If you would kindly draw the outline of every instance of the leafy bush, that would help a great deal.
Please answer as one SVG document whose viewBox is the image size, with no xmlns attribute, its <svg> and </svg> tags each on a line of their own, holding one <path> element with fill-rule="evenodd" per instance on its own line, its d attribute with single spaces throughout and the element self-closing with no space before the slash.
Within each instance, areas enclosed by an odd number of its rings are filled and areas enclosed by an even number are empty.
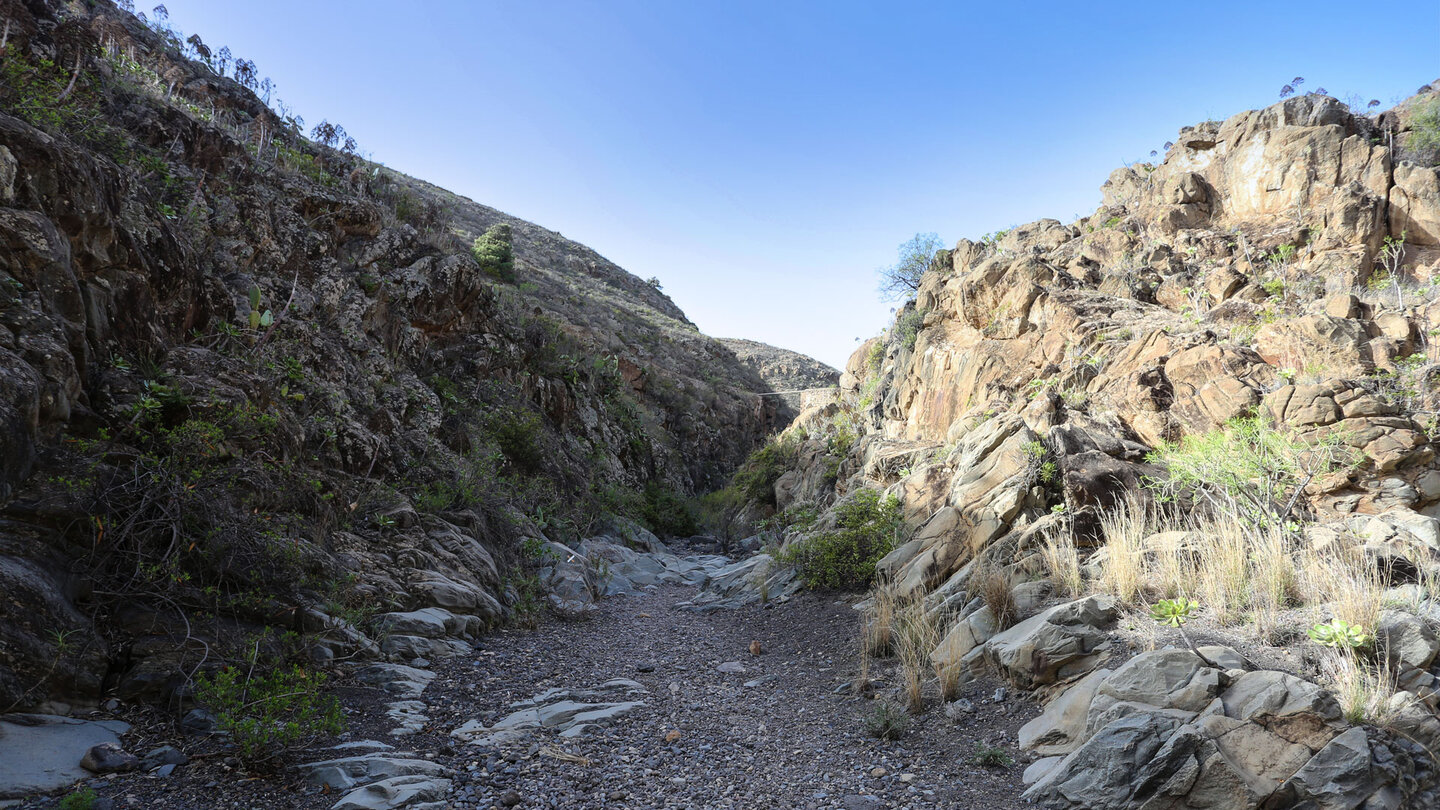
<svg viewBox="0 0 1440 810">
<path fill-rule="evenodd" d="M 885 341 L 882 339 L 875 339 L 868 351 L 866 361 L 867 366 L 872 372 L 878 374 L 883 364 L 885 353 Z"/>
<path fill-rule="evenodd" d="M 543 459 L 543 451 L 540 441 L 542 425 L 539 415 L 524 411 L 506 410 L 491 416 L 487 424 L 489 435 L 499 449 L 510 462 L 523 471 L 532 472 L 539 468 Z"/>
<path fill-rule="evenodd" d="M 505 222 L 491 227 L 472 243 L 472 254 L 482 270 L 495 278 L 507 283 L 515 281 L 515 272 L 511 226 Z"/>
<path fill-rule="evenodd" d="M 744 499 L 774 506 L 775 502 L 774 484 L 795 462 L 798 450 L 796 441 L 790 436 L 773 439 L 750 455 L 733 476 L 729 487 Z"/>
<path fill-rule="evenodd" d="M 905 311 L 898 320 L 896 326 L 896 336 L 901 345 L 907 350 L 911 350 L 915 347 L 926 313 L 922 310 L 912 308 Z"/>
<path fill-rule="evenodd" d="M 1416 106 L 1410 123 L 1411 129 L 1407 137 L 1406 144 L 1410 149 L 1417 150 L 1440 149 L 1440 98 L 1433 98 Z"/>
<path fill-rule="evenodd" d="M 662 537 L 688 537 L 700 533 L 700 515 L 694 500 L 652 481 L 645 486 L 640 517 L 651 531 Z"/>
<path fill-rule="evenodd" d="M 936 256 L 943 248 L 943 243 L 936 233 L 920 233 L 898 246 L 898 263 L 880 270 L 881 282 L 880 292 L 886 300 L 899 300 L 911 297 L 917 292 L 922 278 Z"/>
<path fill-rule="evenodd" d="M 33 61 L 11 46 L 0 64 L 0 106 L 30 124 L 51 134 L 64 133 L 123 162 L 131 156 L 132 148 L 125 133 L 109 124 L 110 119 L 102 108 L 99 95 L 91 85 L 89 74 L 66 95 L 69 78 L 67 71 L 49 60 L 42 59 Z"/>
<path fill-rule="evenodd" d="M 307 671 L 298 665 L 266 667 L 257 672 L 253 664 L 248 673 L 233 665 L 197 680 L 196 697 L 215 712 L 220 729 L 229 733 L 242 758 L 253 762 L 264 761 L 322 735 L 338 734 L 345 727 L 340 706 L 336 698 L 320 693 L 326 679 L 323 673 Z"/>
<path fill-rule="evenodd" d="M 1231 516 L 1253 525 L 1284 525 L 1304 489 L 1316 476 L 1325 475 L 1356 461 L 1334 433 L 1325 439 L 1302 439 L 1272 425 L 1264 416 L 1231 419 L 1223 428 L 1203 434 L 1183 437 L 1179 442 L 1160 443 L 1148 459 L 1167 468 L 1167 479 L 1153 483 L 1162 493 L 1162 498 L 1171 498 L 1182 492 L 1193 493 L 1208 502 L 1219 514 Z"/>
<path fill-rule="evenodd" d="M 893 496 L 883 496 L 879 490 L 861 489 L 836 506 L 836 524 L 834 529 L 797 540 L 781 552 L 781 561 L 795 566 L 808 586 L 822 588 L 859 588 L 867 586 L 874 578 L 876 565 L 894 546 L 903 521 L 899 500 Z"/>
</svg>

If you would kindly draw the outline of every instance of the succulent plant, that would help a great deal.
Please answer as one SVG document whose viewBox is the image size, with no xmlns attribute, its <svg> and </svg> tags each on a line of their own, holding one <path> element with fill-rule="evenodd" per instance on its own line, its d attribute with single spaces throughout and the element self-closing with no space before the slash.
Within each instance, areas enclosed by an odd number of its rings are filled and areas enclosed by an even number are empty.
<svg viewBox="0 0 1440 810">
<path fill-rule="evenodd" d="M 1329 623 L 1318 623 L 1307 632 L 1310 638 L 1318 644 L 1332 648 L 1357 649 L 1368 645 L 1373 638 L 1362 624 L 1351 624 L 1339 619 L 1332 619 Z"/>
<path fill-rule="evenodd" d="M 1181 598 L 1161 600 L 1151 607 L 1150 612 L 1152 618 L 1157 622 L 1163 625 L 1179 628 L 1186 622 L 1199 607 L 1197 602 L 1181 597 Z"/>
</svg>

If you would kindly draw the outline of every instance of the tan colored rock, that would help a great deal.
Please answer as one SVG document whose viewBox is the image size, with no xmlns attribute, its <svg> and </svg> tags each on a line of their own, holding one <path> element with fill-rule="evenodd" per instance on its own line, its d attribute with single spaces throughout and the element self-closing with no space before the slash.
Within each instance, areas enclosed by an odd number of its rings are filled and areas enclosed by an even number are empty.
<svg viewBox="0 0 1440 810">
<path fill-rule="evenodd" d="M 1394 167 L 1394 184 L 1390 194 L 1390 235 L 1420 246 L 1440 246 L 1440 168 L 1419 166 L 1406 162 Z"/>
<path fill-rule="evenodd" d="M 1350 319 L 1357 318 L 1360 313 L 1360 301 L 1355 295 L 1348 293 L 1330 296 L 1326 301 L 1324 311 L 1327 316 L 1344 319 Z"/>
<path fill-rule="evenodd" d="M 1364 376 L 1369 366 L 1364 348 L 1367 339 L 1363 326 L 1357 321 L 1322 315 L 1312 315 L 1273 322 L 1262 326 L 1255 336 L 1255 347 L 1264 361 L 1281 368 L 1303 369 L 1315 368 L 1330 376 L 1337 377 Z"/>
<path fill-rule="evenodd" d="M 993 615 L 987 606 L 983 606 L 954 624 L 936 648 L 928 656 L 934 664 L 944 667 L 956 664 L 972 651 L 993 637 L 997 630 Z"/>
</svg>

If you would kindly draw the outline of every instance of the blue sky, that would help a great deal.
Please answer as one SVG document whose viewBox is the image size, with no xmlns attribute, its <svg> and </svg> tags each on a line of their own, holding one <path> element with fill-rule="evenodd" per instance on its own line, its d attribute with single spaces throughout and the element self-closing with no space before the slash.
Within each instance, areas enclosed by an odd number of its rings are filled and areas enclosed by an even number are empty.
<svg viewBox="0 0 1440 810">
<path fill-rule="evenodd" d="M 344 126 L 376 160 L 581 241 L 642 278 L 654 276 L 706 334 L 763 340 L 841 365 L 856 343 L 889 324 L 891 305 L 878 300 L 876 269 L 894 261 L 896 246 L 918 232 L 938 232 L 946 243 L 1044 217 L 1069 221 L 1098 205 L 1099 187 L 1112 168 L 1147 157 L 1185 125 L 1274 102 L 1280 87 L 1296 75 L 1342 99 L 1352 93 L 1391 104 L 1440 75 L 1440 3 L 1402 1 L 1371 11 L 1349 3 L 969 3 L 538 0 L 390 2 L 168 0 L 172 25 L 256 62 L 284 99 L 313 125 L 324 118 Z"/>
</svg>

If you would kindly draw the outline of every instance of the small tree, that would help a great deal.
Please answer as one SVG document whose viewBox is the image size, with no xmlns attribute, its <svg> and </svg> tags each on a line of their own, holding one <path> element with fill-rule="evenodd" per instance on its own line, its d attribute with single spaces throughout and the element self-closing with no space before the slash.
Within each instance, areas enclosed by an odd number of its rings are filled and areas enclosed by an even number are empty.
<svg viewBox="0 0 1440 810">
<path fill-rule="evenodd" d="M 472 254 L 482 270 L 504 282 L 514 282 L 515 274 L 511 226 L 507 223 L 501 223 L 491 227 L 480 237 L 475 240 L 472 246 Z"/>
<path fill-rule="evenodd" d="M 885 300 L 902 300 L 912 297 L 918 290 L 922 278 L 943 244 L 936 233 L 919 233 L 899 246 L 897 264 L 879 270 L 881 280 L 880 291 Z"/>
</svg>

